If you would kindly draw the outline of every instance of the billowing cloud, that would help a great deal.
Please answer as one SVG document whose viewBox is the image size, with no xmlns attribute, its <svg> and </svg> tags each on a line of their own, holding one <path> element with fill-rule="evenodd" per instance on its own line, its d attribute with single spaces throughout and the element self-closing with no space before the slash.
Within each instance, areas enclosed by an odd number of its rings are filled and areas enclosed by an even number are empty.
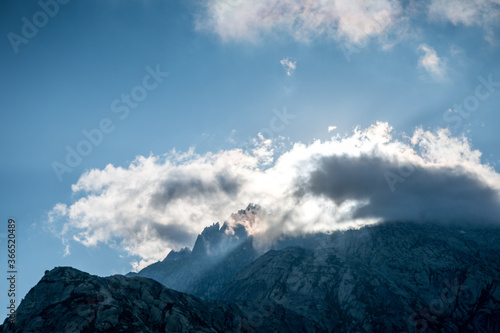
<svg viewBox="0 0 500 333">
<path fill-rule="evenodd" d="M 430 74 L 433 79 L 440 81 L 445 79 L 446 75 L 446 71 L 445 62 L 439 57 L 434 49 L 427 45 L 423 44 L 418 48 L 424 54 L 420 57 L 418 65 L 423 68 Z"/>
<path fill-rule="evenodd" d="M 287 75 L 287 76 L 291 76 L 294 72 L 296 68 L 296 61 L 294 61 L 288 58 L 285 58 L 280 61 L 280 62 L 285 71 Z"/>
<path fill-rule="evenodd" d="M 207 30 L 215 33 L 224 41 L 256 41 L 265 35 L 286 34 L 298 41 L 306 42 L 322 37 L 340 42 L 359 44 L 364 43 L 370 38 L 379 37 L 386 42 L 385 37 L 391 34 L 397 36 L 408 29 L 407 24 L 411 21 L 415 23 L 422 14 L 427 16 L 431 21 L 451 22 L 456 25 L 477 26 L 483 27 L 487 33 L 487 38 L 492 38 L 492 27 L 497 26 L 500 9 L 500 0 L 430 0 L 411 7 L 399 0 L 258 0 L 251 1 L 241 0 L 208 0 L 205 7 L 197 18 L 196 27 L 200 30 Z"/>
<path fill-rule="evenodd" d="M 318 165 L 318 169 L 312 172 L 308 180 L 300 190 L 315 195 L 325 196 L 339 206 L 348 201 L 366 202 L 354 210 L 352 218 L 380 218 L 393 221 L 420 221 L 433 220 L 439 222 L 462 221 L 474 216 L 476 222 L 486 221 L 494 216 L 499 216 L 498 198 L 495 190 L 479 181 L 475 176 L 466 172 L 456 172 L 456 168 L 412 165 L 389 160 L 371 154 L 356 157 L 348 156 L 333 156 L 321 158 Z M 391 192 L 387 191 L 387 185 L 397 185 L 398 180 L 405 184 L 394 188 Z M 482 202 L 480 206 L 470 205 L 470 202 Z M 379 177 L 383 173 L 388 177 Z"/>
<path fill-rule="evenodd" d="M 500 175 L 490 166 L 481 163 L 481 152 L 472 149 L 466 137 L 452 137 L 448 131 L 443 129 L 433 132 L 416 129 L 411 137 L 394 137 L 392 128 L 386 123 L 377 123 L 366 129 L 355 129 L 351 134 L 343 136 L 337 135 L 326 141 L 316 141 L 310 144 L 297 143 L 278 155 L 270 140 L 261 139 L 252 150 L 235 149 L 200 155 L 191 150 L 185 153 L 173 152 L 160 156 L 140 156 L 127 167 L 106 166 L 103 170 L 94 169 L 82 175 L 72 189 L 78 197 L 72 204 L 56 204 L 49 215 L 49 226 L 67 243 L 69 239 L 91 247 L 101 243 L 119 247 L 143 259 L 134 263 L 135 270 L 164 257 L 170 250 L 192 245 L 197 234 L 210 224 L 226 219 L 233 213 L 251 203 L 259 204 L 265 212 L 255 221 L 248 221 L 248 231 L 261 240 L 286 235 L 351 228 L 386 220 L 435 221 L 443 223 L 463 222 L 476 223 L 498 221 L 499 211 Z"/>
</svg>

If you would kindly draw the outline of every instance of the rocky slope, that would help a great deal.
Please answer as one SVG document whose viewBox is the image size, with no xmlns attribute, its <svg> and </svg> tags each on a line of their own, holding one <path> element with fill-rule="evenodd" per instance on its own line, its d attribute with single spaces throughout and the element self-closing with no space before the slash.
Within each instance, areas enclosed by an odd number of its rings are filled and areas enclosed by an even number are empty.
<svg viewBox="0 0 500 333">
<path fill-rule="evenodd" d="M 0 332 L 49 332 L 54 333 L 65 332 L 69 333 L 76 332 L 196 332 L 288 332 L 298 329 L 305 332 L 316 332 L 315 324 L 304 318 L 278 305 L 271 305 L 261 302 L 250 305 L 240 304 L 230 304 L 212 301 L 202 301 L 195 297 L 168 289 L 153 280 L 139 277 L 129 278 L 118 275 L 105 278 L 90 275 L 69 267 L 58 267 L 46 273 L 39 283 L 29 292 L 18 308 L 15 325 L 6 322 L 0 328 Z"/>
<path fill-rule="evenodd" d="M 315 321 L 324 329 L 345 332 L 423 332 L 427 330 L 434 332 L 500 332 L 500 232 L 498 228 L 465 228 L 404 223 L 391 223 L 336 233 L 310 244 L 309 248 L 290 247 L 279 251 L 270 251 L 242 270 L 223 290 L 221 298 L 230 301 L 253 301 L 270 300 Z"/>
</svg>

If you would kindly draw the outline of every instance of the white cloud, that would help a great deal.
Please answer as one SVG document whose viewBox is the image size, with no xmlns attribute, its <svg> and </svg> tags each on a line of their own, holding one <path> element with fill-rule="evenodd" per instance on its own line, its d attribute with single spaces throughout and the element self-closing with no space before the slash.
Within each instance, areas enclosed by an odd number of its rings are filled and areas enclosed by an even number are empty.
<svg viewBox="0 0 500 333">
<path fill-rule="evenodd" d="M 439 57 L 434 49 L 427 45 L 423 44 L 419 46 L 419 50 L 424 53 L 420 58 L 418 63 L 420 67 L 423 67 L 430 75 L 434 79 L 440 81 L 444 80 L 446 77 L 446 66 L 444 61 Z"/>
<path fill-rule="evenodd" d="M 495 37 L 493 31 L 498 25 L 500 17 L 500 0 L 432 0 L 429 6 L 429 17 L 440 20 L 447 20 L 456 25 L 462 24 L 466 26 L 478 26 L 483 27 L 486 33 L 486 39 L 491 42 L 494 42 Z"/>
<path fill-rule="evenodd" d="M 393 34 L 399 40 L 407 34 L 412 34 L 408 29 L 408 22 L 414 24 L 422 13 L 435 21 L 451 22 L 456 25 L 461 24 L 468 26 L 481 26 L 486 30 L 486 39 L 493 39 L 493 27 L 498 25 L 500 10 L 500 0 L 432 0 L 404 7 L 400 1 L 396 0 L 258 0 L 251 1 L 243 0 L 209 0 L 195 22 L 197 29 L 214 32 L 224 41 L 256 41 L 265 36 L 284 33 L 299 41 L 306 42 L 322 37 L 350 44 L 364 44 L 368 39 L 380 37 L 384 47 L 393 45 L 394 41 L 387 40 L 388 35 Z"/>
<path fill-rule="evenodd" d="M 63 238 L 62 241 L 62 242 L 65 247 L 63 257 L 66 257 L 70 255 L 71 254 L 70 249 L 70 245 L 68 241 L 69 240 L 67 240 Z"/>
<path fill-rule="evenodd" d="M 481 25 L 494 23 L 494 22 L 498 17 L 500 10 L 500 0 L 432 0 L 429 6 L 429 13 L 432 17 L 446 19 L 456 25 L 463 24 L 468 26 L 475 25 L 481 26 Z"/>
<path fill-rule="evenodd" d="M 329 133 L 337 129 L 337 126 L 328 126 L 328 131 Z"/>
<path fill-rule="evenodd" d="M 174 151 L 162 156 L 140 156 L 127 167 L 106 166 L 103 170 L 94 169 L 82 175 L 71 189 L 81 197 L 69 205 L 57 204 L 49 214 L 48 224 L 64 241 L 70 239 L 86 246 L 93 246 L 102 243 L 123 248 L 130 254 L 139 256 L 141 260 L 132 264 L 136 270 L 165 257 L 170 250 L 192 245 L 196 236 L 204 227 L 228 217 L 251 202 L 261 205 L 267 213 L 250 229 L 260 240 L 282 235 L 350 228 L 383 220 L 441 220 L 468 219 L 473 221 L 497 219 L 500 176 L 489 166 L 481 163 L 481 153 L 472 149 L 466 139 L 451 137 L 448 131 L 440 130 L 435 133 L 417 129 L 411 138 L 395 139 L 388 123 L 377 123 L 364 130 L 356 129 L 351 135 L 337 136 L 327 141 L 316 141 L 309 145 L 297 143 L 278 157 L 271 141 L 261 138 L 254 149 L 247 152 L 237 149 L 199 155 L 192 150 L 184 153 Z M 387 172 L 399 174 L 410 167 L 415 171 L 410 174 L 405 171 L 396 185 L 396 191 L 392 192 L 385 176 Z"/>
<path fill-rule="evenodd" d="M 333 39 L 359 43 L 368 38 L 379 35 L 394 23 L 393 19 L 400 10 L 399 1 L 389 0 L 359 1 L 345 0 L 326 1 L 316 0 L 257 0 L 253 1 L 237 0 L 209 0 L 204 14 L 197 19 L 197 29 L 213 31 L 225 41 L 234 40 L 258 40 L 262 35 L 280 31 L 287 33 L 297 40 L 306 41 L 322 36 Z"/>
<path fill-rule="evenodd" d="M 280 62 L 284 69 L 287 75 L 287 76 L 291 76 L 294 72 L 296 69 L 296 61 L 294 61 L 290 59 L 288 57 L 283 59 Z"/>
</svg>

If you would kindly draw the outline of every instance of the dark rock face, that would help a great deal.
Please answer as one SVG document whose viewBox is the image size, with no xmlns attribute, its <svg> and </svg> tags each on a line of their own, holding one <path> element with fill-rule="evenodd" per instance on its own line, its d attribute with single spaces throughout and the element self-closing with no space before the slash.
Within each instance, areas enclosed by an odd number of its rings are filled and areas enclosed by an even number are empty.
<svg viewBox="0 0 500 333">
<path fill-rule="evenodd" d="M 171 290 L 148 278 L 115 276 L 100 278 L 69 268 L 57 268 L 48 272 L 28 294 L 17 310 L 17 324 L 13 326 L 6 322 L 0 328 L 0 332 L 417 332 L 500 332 L 500 228 L 491 226 L 474 227 L 403 223 L 387 223 L 355 230 L 282 239 L 276 243 L 273 250 L 259 256 L 253 250 L 250 237 L 242 229 L 228 233 L 215 224 L 199 236 L 193 251 L 186 250 L 171 253 L 163 262 L 151 266 L 140 272 L 167 278 L 168 283 L 188 288 L 205 299 Z M 184 280 L 198 267 L 202 267 L 187 284 Z M 248 253 L 253 253 L 252 259 L 244 258 Z M 242 264 L 240 260 L 247 260 L 249 264 Z"/>
<path fill-rule="evenodd" d="M 139 277 L 129 278 L 118 275 L 104 278 L 93 276 L 69 267 L 58 267 L 46 273 L 39 283 L 31 290 L 18 308 L 16 323 L 12 325 L 6 321 L 0 328 L 0 332 L 134 332 L 251 332 L 255 331 L 270 332 L 287 332 L 297 329 L 306 332 L 316 332 L 315 324 L 277 305 L 260 302 L 250 305 L 227 304 L 222 302 L 204 301 L 192 296 L 168 289 L 153 280 Z"/>
<path fill-rule="evenodd" d="M 246 267 L 224 288 L 220 298 L 230 301 L 253 301 L 265 299 L 275 302 L 316 322 L 324 329 L 345 332 L 427 332 L 500 332 L 500 236 L 499 228 L 479 229 L 448 227 L 402 223 L 393 223 L 336 233 L 326 238 L 322 237 L 308 248 L 291 247 L 278 251 L 270 251 Z"/>
</svg>

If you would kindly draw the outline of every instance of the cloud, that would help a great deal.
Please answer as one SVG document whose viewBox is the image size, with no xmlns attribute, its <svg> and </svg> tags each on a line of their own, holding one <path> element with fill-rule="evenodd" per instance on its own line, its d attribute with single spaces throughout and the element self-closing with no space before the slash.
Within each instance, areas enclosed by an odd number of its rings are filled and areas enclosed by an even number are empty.
<svg viewBox="0 0 500 333">
<path fill-rule="evenodd" d="M 446 77 L 446 66 L 444 61 L 440 58 L 438 56 L 435 50 L 427 45 L 423 44 L 419 46 L 419 50 L 424 53 L 420 58 L 418 64 L 419 66 L 424 68 L 430 75 L 434 79 L 440 81 L 444 80 Z"/>
<path fill-rule="evenodd" d="M 372 154 L 355 157 L 347 156 L 334 156 L 321 158 L 317 169 L 311 173 L 307 183 L 300 189 L 304 192 L 319 196 L 324 196 L 332 200 L 338 207 L 349 201 L 367 202 L 353 210 L 352 218 L 380 218 L 393 221 L 420 221 L 433 220 L 439 222 L 459 221 L 474 216 L 477 222 L 486 221 L 499 214 L 497 192 L 485 184 L 478 181 L 475 175 L 465 172 L 455 173 L 456 169 L 406 164 L 381 158 Z M 407 178 L 399 176 L 403 181 L 395 193 L 387 191 L 387 179 L 379 176 L 388 173 L 398 176 L 399 170 L 406 170 Z M 480 206 L 471 205 L 472 202 L 481 202 Z"/>
<path fill-rule="evenodd" d="M 196 23 L 196 27 L 201 30 L 207 30 L 217 33 L 224 41 L 237 40 L 256 41 L 263 35 L 278 32 L 285 32 L 297 40 L 306 42 L 321 36 L 338 40 L 345 40 L 359 43 L 370 37 L 379 35 L 394 23 L 394 18 L 400 10 L 399 2 L 391 0 L 358 1 L 342 0 L 329 1 L 311 0 L 257 0 L 253 1 L 237 0 L 208 0 L 203 16 L 199 17 Z"/>
<path fill-rule="evenodd" d="M 170 178 L 164 181 L 157 192 L 151 197 L 151 205 L 158 209 L 168 206 L 172 201 L 179 200 L 186 198 L 201 198 L 207 196 L 213 196 L 221 194 L 232 195 L 236 195 L 240 186 L 239 181 L 223 173 L 218 173 L 207 179 L 203 179 L 200 175 L 181 172 L 177 173 L 173 173 Z"/>
<path fill-rule="evenodd" d="M 337 129 L 337 126 L 328 126 L 328 132 L 331 132 Z"/>
<path fill-rule="evenodd" d="M 296 68 L 296 61 L 294 61 L 290 60 L 288 57 L 283 59 L 280 62 L 284 69 L 287 75 L 287 76 L 291 76 L 294 72 Z"/>
<path fill-rule="evenodd" d="M 493 39 L 493 27 L 497 26 L 500 9 L 500 0 L 432 0 L 413 5 L 396 0 L 256 0 L 252 1 L 240 0 L 208 0 L 196 21 L 196 29 L 214 32 L 224 41 L 257 41 L 265 36 L 285 34 L 300 42 L 307 42 L 320 38 L 325 38 L 349 44 L 363 44 L 371 38 L 380 38 L 383 45 L 394 45 L 387 39 L 391 34 L 399 40 L 412 30 L 419 30 L 407 27 L 410 21 L 413 26 L 423 14 L 432 21 L 450 22 L 456 25 L 461 24 L 468 26 L 481 26 L 486 30 L 486 39 Z"/>
<path fill-rule="evenodd" d="M 493 37 L 493 27 L 498 26 L 500 13 L 500 0 L 432 0 L 429 6 L 429 17 L 439 20 L 446 20 L 455 25 L 462 24 L 466 26 L 478 26 L 483 27 L 486 31 L 487 35 L 486 37 L 491 41 Z"/>
<path fill-rule="evenodd" d="M 165 257 L 170 250 L 193 245 L 196 236 L 207 226 L 224 219 L 231 221 L 230 215 L 251 203 L 259 204 L 265 211 L 256 221 L 248 221 L 248 229 L 259 240 L 269 240 L 284 234 L 289 235 L 352 228 L 385 220 L 438 221 L 444 223 L 463 221 L 474 223 L 498 221 L 499 211 L 500 176 L 491 166 L 481 163 L 481 152 L 472 149 L 466 137 L 452 137 L 449 131 L 441 129 L 435 132 L 416 129 L 412 136 L 395 138 L 391 127 L 386 123 L 377 123 L 365 129 L 356 128 L 351 134 L 343 136 L 337 135 L 326 141 L 316 141 L 310 144 L 295 143 L 278 154 L 271 140 L 261 137 L 252 150 L 235 149 L 199 155 L 192 150 L 185 152 L 172 151 L 162 156 L 138 156 L 127 168 L 110 165 L 84 173 L 72 188 L 78 199 L 69 204 L 58 203 L 49 214 L 48 225 L 66 242 L 70 240 L 89 246 L 104 244 L 118 247 L 141 259 L 133 263 L 134 269 L 139 269 Z"/>
</svg>

